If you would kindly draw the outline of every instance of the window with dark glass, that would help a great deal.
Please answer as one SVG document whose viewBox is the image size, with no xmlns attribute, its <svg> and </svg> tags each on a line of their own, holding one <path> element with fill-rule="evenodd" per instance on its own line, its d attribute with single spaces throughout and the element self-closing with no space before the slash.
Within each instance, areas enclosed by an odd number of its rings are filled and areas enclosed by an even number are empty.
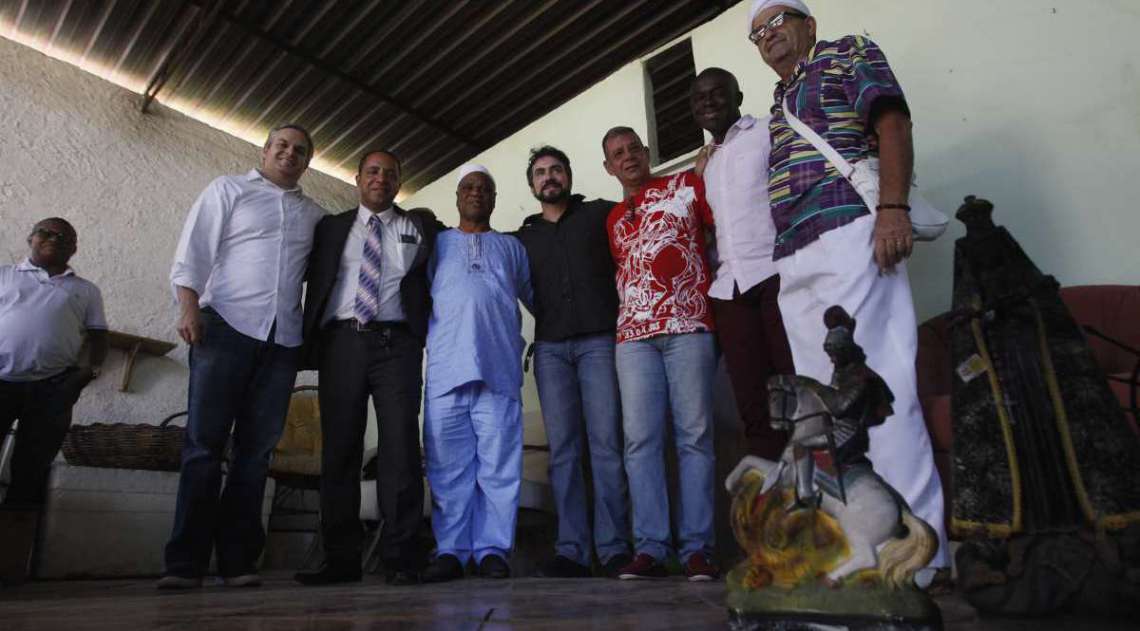
<svg viewBox="0 0 1140 631">
<path fill-rule="evenodd" d="M 689 104 L 689 91 L 695 76 L 695 66 L 690 39 L 686 39 L 649 59 L 645 63 L 649 97 L 649 110 L 650 146 L 653 151 L 653 165 L 661 164 L 695 150 L 703 144 L 703 134 L 692 117 Z"/>
</svg>

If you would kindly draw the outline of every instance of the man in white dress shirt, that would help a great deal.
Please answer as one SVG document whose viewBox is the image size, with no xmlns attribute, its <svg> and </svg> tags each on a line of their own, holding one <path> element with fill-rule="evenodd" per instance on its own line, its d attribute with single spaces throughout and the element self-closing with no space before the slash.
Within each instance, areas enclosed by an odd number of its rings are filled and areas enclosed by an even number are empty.
<svg viewBox="0 0 1140 631">
<path fill-rule="evenodd" d="M 208 185 L 191 208 L 178 245 L 170 278 L 180 306 L 179 335 L 191 346 L 187 427 L 173 532 L 165 550 L 165 570 L 159 588 L 184 588 L 200 586 L 213 551 L 226 586 L 260 585 L 256 567 L 266 539 L 260 515 L 270 455 L 281 434 L 299 362 L 302 337 L 301 292 L 315 227 L 326 211 L 302 193 L 298 181 L 308 166 L 314 148 L 308 133 L 298 125 L 284 125 L 271 131 L 264 147 L 260 167 L 245 174 L 219 177 Z M 232 431 L 233 451 L 223 490 L 221 463 Z"/>
<path fill-rule="evenodd" d="M 693 117 L 714 139 L 701 152 L 707 199 L 715 219 L 717 252 L 721 261 L 708 292 L 716 319 L 718 336 L 731 379 L 748 452 L 778 460 L 787 438 L 769 426 L 767 381 L 770 375 L 794 373 L 792 359 L 778 304 L 779 280 L 773 260 L 775 229 L 768 201 L 768 166 L 770 145 L 767 115 L 761 119 L 739 113 L 743 97 L 735 77 L 724 69 L 712 67 L 701 72 L 691 86 L 690 101 Z"/>
</svg>

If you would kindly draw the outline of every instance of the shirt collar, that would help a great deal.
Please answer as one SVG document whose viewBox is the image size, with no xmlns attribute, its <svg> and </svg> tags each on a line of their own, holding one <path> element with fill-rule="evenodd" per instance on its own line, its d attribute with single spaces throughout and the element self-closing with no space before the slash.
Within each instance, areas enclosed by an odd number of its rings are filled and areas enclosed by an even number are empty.
<svg viewBox="0 0 1140 631">
<path fill-rule="evenodd" d="M 261 181 L 282 191 L 287 192 L 294 192 L 299 195 L 303 195 L 303 189 L 299 184 L 292 188 L 288 189 L 283 188 L 275 184 L 271 181 L 264 177 L 258 169 L 254 168 L 249 171 L 245 176 L 248 181 Z"/>
<path fill-rule="evenodd" d="M 724 140 L 719 146 L 724 146 L 735 136 L 745 130 L 752 128 L 757 122 L 755 118 L 748 114 L 744 114 L 734 123 L 726 133 Z"/>
<path fill-rule="evenodd" d="M 396 213 L 393 206 L 389 207 L 375 214 L 376 214 L 384 225 L 389 225 L 396 217 Z M 363 225 L 367 226 L 369 220 L 374 213 L 362 204 L 358 205 L 358 219 Z"/>
<path fill-rule="evenodd" d="M 798 61 L 794 67 L 790 79 L 786 82 L 782 80 L 778 81 L 777 87 L 785 89 L 795 82 L 804 73 L 807 66 L 813 62 L 819 49 L 824 42 L 822 40 L 816 42 L 809 51 L 808 55 Z"/>
<path fill-rule="evenodd" d="M 16 271 L 32 272 L 41 272 L 46 275 L 48 275 L 47 271 L 31 262 L 30 258 L 28 258 L 16 265 Z M 74 275 L 74 270 L 69 266 L 66 270 L 57 276 L 65 276 Z"/>
</svg>

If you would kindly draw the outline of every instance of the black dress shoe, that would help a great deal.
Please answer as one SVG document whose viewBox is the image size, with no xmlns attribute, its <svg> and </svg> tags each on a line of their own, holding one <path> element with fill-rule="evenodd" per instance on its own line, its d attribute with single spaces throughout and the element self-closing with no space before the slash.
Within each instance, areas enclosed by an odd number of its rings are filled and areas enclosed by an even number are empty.
<svg viewBox="0 0 1140 631">
<path fill-rule="evenodd" d="M 463 578 L 463 567 L 458 558 L 453 555 L 447 554 L 442 554 L 432 561 L 424 571 L 421 576 L 422 583 L 432 583 L 443 582 Z"/>
<path fill-rule="evenodd" d="M 556 555 L 551 559 L 543 564 L 538 573 L 538 577 L 551 578 L 586 578 L 591 577 L 591 572 L 590 567 L 578 563 L 568 558 L 561 555 Z"/>
<path fill-rule="evenodd" d="M 297 572 L 294 576 L 294 580 L 304 585 L 312 586 L 351 582 L 358 582 L 362 580 L 361 568 L 355 564 L 350 565 L 334 564 L 324 564 L 318 570 Z"/>
<path fill-rule="evenodd" d="M 510 577 L 510 568 L 506 560 L 501 556 L 494 554 L 488 554 L 479 564 L 478 569 L 479 575 L 485 578 L 500 579 L 504 579 Z"/>
<path fill-rule="evenodd" d="M 388 585 L 397 586 L 401 586 L 418 584 L 421 581 L 419 575 L 414 572 L 403 570 L 389 570 L 385 576 L 385 580 Z"/>
</svg>

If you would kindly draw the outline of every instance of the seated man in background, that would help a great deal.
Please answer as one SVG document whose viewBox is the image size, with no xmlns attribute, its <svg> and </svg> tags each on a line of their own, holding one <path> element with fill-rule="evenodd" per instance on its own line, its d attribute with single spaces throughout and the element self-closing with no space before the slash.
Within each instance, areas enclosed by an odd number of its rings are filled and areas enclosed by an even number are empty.
<svg viewBox="0 0 1140 631">
<path fill-rule="evenodd" d="M 77 275 L 67 264 L 77 250 L 77 233 L 66 220 L 53 217 L 37 222 L 27 240 L 31 250 L 27 259 L 19 264 L 0 266 L 0 439 L 1 444 L 15 421 L 19 420 L 11 471 L 11 484 L 4 499 L 5 506 L 38 505 L 43 503 L 48 472 L 70 426 L 72 408 L 84 387 L 97 376 L 107 352 L 107 328 L 100 289 Z M 85 337 L 90 345 L 88 366 L 79 367 L 79 356 Z"/>
<path fill-rule="evenodd" d="M 77 234 L 68 222 L 58 217 L 37 222 L 27 240 L 30 250 L 28 258 L 19 264 L 0 266 L 0 450 L 14 422 L 19 421 L 11 465 L 11 480 L 0 515 L 0 583 L 20 583 L 26 578 L 28 558 L 34 539 L 40 505 L 44 503 L 48 473 L 72 421 L 72 408 L 84 387 L 97 376 L 107 351 L 107 329 L 100 290 L 93 283 L 77 276 L 67 263 L 77 250 Z M 90 347 L 87 367 L 79 366 L 80 353 L 85 337 Z"/>
<path fill-rule="evenodd" d="M 513 546 L 521 480 L 523 426 L 521 402 L 523 340 L 519 299 L 530 308 L 533 295 L 526 252 L 518 240 L 490 229 L 490 219 L 495 203 L 495 183 L 485 166 L 469 165 L 462 166 L 456 194 L 460 221 L 457 229 L 440 232 L 430 267 L 432 308 L 428 326 L 423 440 L 433 505 L 432 522 L 438 554 L 422 575 L 423 582 L 439 582 L 462 578 L 467 561 L 474 559 L 481 577 L 506 578 L 511 574 L 507 558 Z"/>
</svg>

